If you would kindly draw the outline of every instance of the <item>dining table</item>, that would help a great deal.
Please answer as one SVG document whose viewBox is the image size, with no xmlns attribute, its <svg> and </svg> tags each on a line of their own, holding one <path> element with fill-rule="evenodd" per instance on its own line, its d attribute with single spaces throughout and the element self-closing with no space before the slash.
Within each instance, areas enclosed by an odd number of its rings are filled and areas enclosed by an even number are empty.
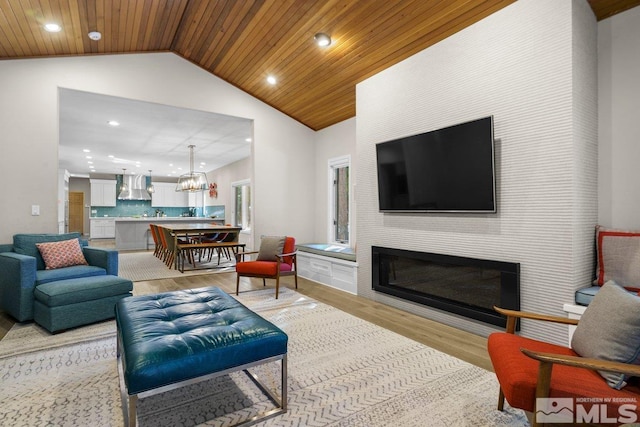
<svg viewBox="0 0 640 427">
<path fill-rule="evenodd" d="M 178 222 L 174 223 L 161 223 L 155 224 L 159 227 L 162 227 L 168 230 L 173 237 L 174 267 L 175 269 L 179 269 L 179 238 L 185 238 L 189 241 L 193 240 L 204 235 L 219 233 L 235 233 L 234 239 L 229 240 L 237 242 L 238 240 L 241 227 L 226 225 L 222 225 L 214 223 L 203 223 Z"/>
</svg>

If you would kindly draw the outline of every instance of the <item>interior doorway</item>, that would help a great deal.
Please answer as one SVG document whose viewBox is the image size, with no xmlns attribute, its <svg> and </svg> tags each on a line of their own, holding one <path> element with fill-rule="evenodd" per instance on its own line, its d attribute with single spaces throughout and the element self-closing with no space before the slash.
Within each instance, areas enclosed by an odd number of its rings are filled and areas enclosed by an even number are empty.
<svg viewBox="0 0 640 427">
<path fill-rule="evenodd" d="M 84 192 L 69 192 L 69 215 L 68 232 L 78 232 L 83 234 L 84 230 Z"/>
</svg>

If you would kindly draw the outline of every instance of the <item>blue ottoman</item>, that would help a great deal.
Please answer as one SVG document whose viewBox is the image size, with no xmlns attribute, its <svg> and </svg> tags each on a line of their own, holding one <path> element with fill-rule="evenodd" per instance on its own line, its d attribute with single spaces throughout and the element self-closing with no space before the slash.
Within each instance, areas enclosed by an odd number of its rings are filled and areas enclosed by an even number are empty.
<svg viewBox="0 0 640 427">
<path fill-rule="evenodd" d="M 112 318 L 114 317 L 114 308 L 117 301 L 130 295 L 133 288 L 132 281 L 121 277 L 110 275 L 100 275 L 98 276 L 84 277 L 48 282 L 37 286 L 34 291 L 34 321 L 51 332 L 55 332 Z"/>
<path fill-rule="evenodd" d="M 259 415 L 259 419 L 266 419 L 286 412 L 287 393 L 287 335 L 277 327 L 250 310 L 223 291 L 214 287 L 203 288 L 132 297 L 120 300 L 116 305 L 116 319 L 118 335 L 118 364 L 125 423 L 131 427 L 136 426 L 136 413 L 137 399 L 164 392 L 181 386 L 208 379 L 242 369 L 270 398 L 277 408 Z M 251 366 L 281 360 L 281 396 L 279 400 L 247 370 Z M 257 421 L 253 418 L 246 423 L 253 424 Z"/>
</svg>

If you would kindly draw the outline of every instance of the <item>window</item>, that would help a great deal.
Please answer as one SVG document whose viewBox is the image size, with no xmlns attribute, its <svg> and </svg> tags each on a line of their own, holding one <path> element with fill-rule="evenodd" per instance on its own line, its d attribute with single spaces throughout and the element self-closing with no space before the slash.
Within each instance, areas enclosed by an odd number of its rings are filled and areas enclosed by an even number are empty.
<svg viewBox="0 0 640 427">
<path fill-rule="evenodd" d="M 232 213 L 233 221 L 233 225 L 242 228 L 242 231 L 248 231 L 251 227 L 251 189 L 249 179 L 232 183 L 232 189 L 234 208 L 234 212 Z"/>
<path fill-rule="evenodd" d="M 350 200 L 349 174 L 350 164 L 350 155 L 329 160 L 330 193 L 330 213 L 329 218 L 330 242 L 345 245 L 349 245 L 349 240 Z"/>
</svg>

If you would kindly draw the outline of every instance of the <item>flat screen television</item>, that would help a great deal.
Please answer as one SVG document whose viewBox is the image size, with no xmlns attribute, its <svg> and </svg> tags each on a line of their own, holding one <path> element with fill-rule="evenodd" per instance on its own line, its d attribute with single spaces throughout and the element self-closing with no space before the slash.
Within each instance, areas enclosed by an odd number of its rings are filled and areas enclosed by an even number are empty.
<svg viewBox="0 0 640 427">
<path fill-rule="evenodd" d="M 494 153 L 493 115 L 483 118 L 428 132 L 376 144 L 379 208 L 383 212 L 445 212 L 490 213 L 496 212 Z"/>
</svg>

